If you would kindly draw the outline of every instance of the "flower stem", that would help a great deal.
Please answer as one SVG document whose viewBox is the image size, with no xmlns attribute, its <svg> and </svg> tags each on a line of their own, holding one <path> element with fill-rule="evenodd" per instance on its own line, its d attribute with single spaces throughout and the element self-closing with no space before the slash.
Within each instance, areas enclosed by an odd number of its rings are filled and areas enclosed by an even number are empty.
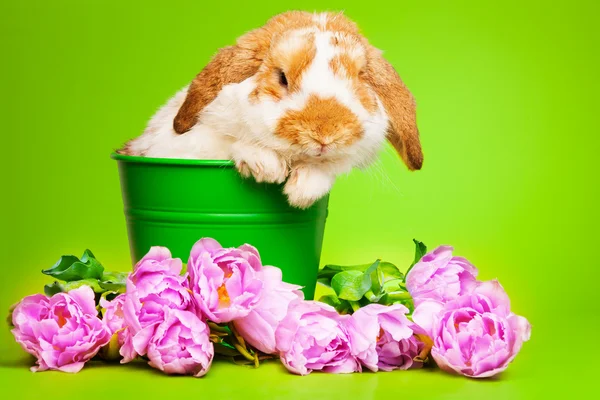
<svg viewBox="0 0 600 400">
<path fill-rule="evenodd" d="M 214 343 L 222 343 L 223 341 L 223 340 L 220 336 L 212 334 L 210 334 L 209 337 L 210 341 Z"/>
<path fill-rule="evenodd" d="M 228 325 L 230 330 L 233 334 L 236 340 L 245 348 L 246 346 L 245 340 L 243 338 L 237 331 L 232 323 L 231 323 Z"/>
<path fill-rule="evenodd" d="M 356 312 L 361 307 L 359 303 L 355 301 L 349 301 L 350 304 L 354 312 Z"/>
<path fill-rule="evenodd" d="M 373 301 L 372 299 L 376 297 L 373 291 L 372 290 L 368 290 L 364 295 L 365 298 L 369 299 L 369 301 Z"/>
<path fill-rule="evenodd" d="M 399 300 L 408 300 L 412 299 L 412 298 L 409 292 L 393 292 L 395 293 L 390 293 L 387 295 L 387 299 L 390 303 L 391 302 Z"/>
<path fill-rule="evenodd" d="M 253 362 L 255 367 L 258 368 L 259 366 L 259 355 L 257 350 L 248 349 L 247 345 L 244 339 L 234 327 L 233 323 L 229 323 L 228 327 L 232 335 L 231 340 L 232 345 L 249 361 Z"/>
<path fill-rule="evenodd" d="M 256 363 L 255 358 L 243 347 L 238 343 L 235 341 L 232 342 L 233 345 L 241 354 L 243 356 L 248 360 Z"/>
<path fill-rule="evenodd" d="M 431 350 L 433 346 L 433 342 L 429 336 L 422 334 L 414 334 L 414 336 L 424 344 L 424 346 L 420 353 L 414 358 L 414 361 L 422 362 L 426 362 L 428 359 Z"/>
<path fill-rule="evenodd" d="M 215 322 L 208 321 L 207 323 L 212 332 L 213 331 L 224 333 L 229 333 L 229 331 L 227 327 L 221 326 L 214 323 Z"/>
</svg>

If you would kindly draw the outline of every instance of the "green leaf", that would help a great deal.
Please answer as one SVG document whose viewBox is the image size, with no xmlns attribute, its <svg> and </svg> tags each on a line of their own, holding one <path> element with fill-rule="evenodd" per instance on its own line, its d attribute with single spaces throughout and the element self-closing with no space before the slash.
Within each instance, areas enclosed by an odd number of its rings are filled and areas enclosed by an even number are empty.
<svg viewBox="0 0 600 400">
<path fill-rule="evenodd" d="M 126 284 L 124 283 L 108 281 L 99 281 L 98 283 L 101 288 L 105 291 L 108 291 L 121 293 L 125 293 L 126 289 Z"/>
<path fill-rule="evenodd" d="M 12 319 L 12 317 L 14 310 L 17 306 L 20 303 L 14 303 L 14 304 L 10 306 L 8 311 L 9 311 L 7 316 L 6 321 L 9 327 L 12 328 L 14 327 Z"/>
<path fill-rule="evenodd" d="M 86 249 L 84 252 L 84 253 L 81 258 L 81 262 L 86 263 L 89 261 L 87 260 L 95 259 L 95 257 L 91 251 L 92 250 Z"/>
<path fill-rule="evenodd" d="M 110 272 L 104 272 L 101 278 L 101 281 L 107 282 L 105 281 L 121 282 L 125 283 L 129 274 L 126 272 L 112 272 L 108 271 Z"/>
<path fill-rule="evenodd" d="M 115 299 L 118 295 L 119 294 L 114 292 L 108 291 L 106 291 L 101 294 L 101 298 L 105 299 L 107 301 L 111 301 Z"/>
<path fill-rule="evenodd" d="M 341 305 L 341 301 L 340 300 L 337 296 L 333 295 L 325 295 L 320 297 L 318 301 L 329 305 L 337 309 L 337 307 Z"/>
<path fill-rule="evenodd" d="M 384 290 L 383 290 L 377 294 L 376 295 L 373 291 L 369 291 L 365 294 L 364 299 L 366 303 L 362 305 L 366 305 L 370 303 L 378 303 L 382 297 L 386 294 Z"/>
<path fill-rule="evenodd" d="M 382 260 L 378 259 L 372 264 L 371 264 L 365 272 L 365 274 L 369 274 L 373 272 L 377 269 L 381 262 L 381 261 Z"/>
<path fill-rule="evenodd" d="M 66 270 L 73 264 L 80 261 L 76 256 L 72 255 L 64 255 L 50 268 L 42 271 L 42 273 L 49 275 L 55 274 Z"/>
<path fill-rule="evenodd" d="M 359 301 L 371 287 L 371 282 L 370 273 L 364 273 L 358 270 L 348 270 L 337 273 L 332 279 L 330 285 L 340 299 L 352 301 Z"/>
<path fill-rule="evenodd" d="M 377 301 L 381 295 L 383 290 L 383 286 L 384 278 L 383 271 L 381 271 L 379 267 L 382 261 L 378 259 L 369 267 L 365 273 L 370 275 L 371 285 L 370 291 L 367 291 L 365 296 L 369 298 L 370 301 Z"/>
<path fill-rule="evenodd" d="M 352 313 L 357 311 L 361 308 L 361 304 L 357 301 L 350 301 L 349 303 L 351 307 L 352 311 Z"/>
<path fill-rule="evenodd" d="M 121 293 L 125 293 L 126 289 L 126 281 L 128 274 L 123 272 L 108 272 L 104 273 L 99 283 L 100 287 L 106 290 Z"/>
<path fill-rule="evenodd" d="M 318 281 L 330 287 L 329 282 L 332 277 L 339 272 L 353 270 L 364 272 L 372 268 L 374 263 L 370 263 L 368 264 L 364 264 L 347 266 L 333 265 L 332 264 L 326 265 L 318 272 Z M 393 264 L 388 262 L 384 262 L 380 261 L 378 268 L 381 269 L 385 277 L 384 281 L 397 278 L 402 278 L 403 276 L 402 272 Z"/>
<path fill-rule="evenodd" d="M 401 290 L 399 291 L 387 293 L 382 297 L 378 303 L 383 305 L 387 305 L 400 304 L 405 305 L 409 309 L 409 313 L 412 313 L 414 309 L 414 305 L 413 300 L 409 292 Z"/>
<path fill-rule="evenodd" d="M 62 292 L 63 292 L 63 290 L 59 282 L 57 281 L 56 281 L 51 284 L 46 284 L 44 287 L 44 292 L 46 296 L 51 297 L 55 294 Z"/>
<path fill-rule="evenodd" d="M 342 314 L 346 314 L 351 312 L 351 307 L 350 303 L 346 300 L 340 299 L 335 295 L 325 295 L 320 297 L 318 301 L 322 302 L 331 306 L 335 308 L 338 313 Z"/>
<path fill-rule="evenodd" d="M 397 266 L 389 262 L 381 262 L 378 268 L 383 272 L 384 278 L 383 282 L 385 283 L 392 280 L 399 279 L 403 279 L 404 275 Z"/>
<path fill-rule="evenodd" d="M 80 287 L 85 285 L 90 287 L 96 293 L 102 293 L 106 291 L 101 287 L 96 279 L 84 279 L 82 280 L 66 282 L 62 283 L 63 291 L 69 291 Z"/>
<path fill-rule="evenodd" d="M 388 281 L 384 283 L 383 288 L 385 292 L 389 292 L 406 291 L 405 281 L 404 283 L 403 279 L 394 279 Z"/>
<path fill-rule="evenodd" d="M 404 278 L 404 281 L 406 281 L 406 277 L 415 264 L 427 253 L 427 248 L 425 244 L 415 239 L 412 240 L 415 244 L 415 255 L 414 259 L 412 263 L 408 269 Z"/>
<path fill-rule="evenodd" d="M 370 298 L 371 300 L 375 297 L 380 295 L 383 291 L 383 281 L 384 277 L 382 271 L 378 268 L 372 271 L 370 275 L 371 285 L 370 291 L 368 291 L 366 296 Z"/>
<path fill-rule="evenodd" d="M 56 279 L 68 282 L 72 281 L 76 281 L 84 279 L 101 279 L 104 269 L 104 268 L 95 258 L 93 254 L 90 250 L 86 250 L 80 261 L 77 257 L 70 255 L 62 256 L 53 267 L 42 271 L 42 273 L 52 276 Z"/>
<path fill-rule="evenodd" d="M 414 242 L 416 247 L 415 250 L 415 257 L 413 263 L 413 265 L 417 263 L 427 252 L 427 248 L 425 244 L 415 239 L 413 239 L 413 243 Z"/>
<path fill-rule="evenodd" d="M 319 283 L 327 287 L 330 287 L 331 285 L 331 279 L 332 278 L 328 277 L 317 278 L 317 283 Z"/>
<path fill-rule="evenodd" d="M 218 354 L 224 356 L 233 357 L 240 356 L 240 353 L 235 348 L 225 344 L 221 343 L 213 343 L 214 349 L 215 354 Z"/>
<path fill-rule="evenodd" d="M 334 264 L 325 265 L 318 273 L 318 282 L 323 284 L 327 286 L 331 286 L 331 280 L 337 273 L 345 271 L 355 270 L 364 272 L 373 265 L 371 263 L 365 264 L 348 266 L 332 265 Z"/>
<path fill-rule="evenodd" d="M 67 292 L 80 287 L 86 285 L 92 288 L 95 293 L 102 293 L 106 291 L 100 286 L 98 281 L 94 279 L 85 279 L 81 280 L 68 282 L 60 282 L 56 281 L 51 284 L 46 284 L 44 287 L 44 293 L 48 296 L 52 296 L 57 293 L 63 292 Z"/>
<path fill-rule="evenodd" d="M 407 291 L 403 282 L 404 276 L 397 266 L 388 262 L 383 262 L 379 259 L 373 263 L 349 266 L 331 265 L 327 265 L 320 270 L 318 282 L 331 287 L 335 291 L 338 296 L 324 296 L 322 301 L 335 307 L 339 312 L 341 307 L 349 312 L 353 311 L 350 303 L 340 305 L 339 302 L 350 301 L 355 302 L 360 301 L 361 306 L 371 303 L 381 303 L 381 299 L 389 292 Z"/>
<path fill-rule="evenodd" d="M 66 282 L 62 284 L 65 290 L 63 291 L 69 291 L 80 287 L 86 285 L 92 288 L 95 293 L 102 293 L 106 291 L 101 287 L 96 279 L 84 279 L 76 281 Z"/>
</svg>

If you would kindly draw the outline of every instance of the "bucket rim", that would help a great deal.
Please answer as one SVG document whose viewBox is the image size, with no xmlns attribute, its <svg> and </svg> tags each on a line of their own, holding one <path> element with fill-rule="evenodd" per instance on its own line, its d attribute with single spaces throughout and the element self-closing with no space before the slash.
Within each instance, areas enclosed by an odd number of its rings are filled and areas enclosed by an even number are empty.
<svg viewBox="0 0 600 400">
<path fill-rule="evenodd" d="M 111 154 L 111 158 L 118 161 L 129 163 L 155 164 L 168 165 L 198 166 L 199 167 L 212 167 L 217 166 L 234 168 L 234 162 L 230 160 L 207 160 L 187 159 L 165 158 L 159 158 L 127 155 L 114 152 Z"/>
</svg>

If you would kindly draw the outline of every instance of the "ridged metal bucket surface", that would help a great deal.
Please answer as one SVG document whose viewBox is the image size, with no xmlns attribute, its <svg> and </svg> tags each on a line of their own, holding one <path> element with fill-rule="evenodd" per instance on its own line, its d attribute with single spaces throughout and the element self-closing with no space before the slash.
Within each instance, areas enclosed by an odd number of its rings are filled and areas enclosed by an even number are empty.
<svg viewBox="0 0 600 400">
<path fill-rule="evenodd" d="M 131 259 L 134 264 L 146 254 L 151 246 L 164 246 L 169 248 L 174 256 L 187 262 L 192 245 L 202 237 L 211 237 L 217 240 L 225 247 L 238 246 L 248 242 L 259 250 L 264 265 L 273 265 L 282 269 L 284 281 L 304 286 L 305 298 L 313 299 L 327 213 L 328 198 L 323 198 L 306 211 L 289 207 L 280 185 L 260 184 L 251 179 L 242 179 L 230 161 L 216 160 L 184 160 L 138 157 L 113 154 L 112 158 L 117 160 L 128 232 Z"/>
</svg>

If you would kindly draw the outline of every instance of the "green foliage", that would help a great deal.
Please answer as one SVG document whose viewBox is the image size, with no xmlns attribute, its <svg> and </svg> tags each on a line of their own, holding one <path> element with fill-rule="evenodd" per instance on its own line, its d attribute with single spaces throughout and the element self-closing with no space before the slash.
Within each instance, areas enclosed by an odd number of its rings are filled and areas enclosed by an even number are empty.
<svg viewBox="0 0 600 400">
<path fill-rule="evenodd" d="M 417 262 L 426 254 L 427 250 L 427 248 L 425 244 L 415 239 L 413 239 L 413 241 L 415 245 L 415 256 L 413 261 L 406 273 L 406 275 L 407 275 Z M 404 280 L 405 282 L 406 277 L 405 275 Z"/>
<path fill-rule="evenodd" d="M 52 296 L 57 293 L 63 292 L 67 292 L 80 287 L 86 285 L 91 287 L 95 293 L 103 293 L 105 290 L 99 285 L 99 281 L 95 279 L 83 279 L 78 281 L 62 282 L 56 281 L 51 284 L 46 284 L 44 287 L 44 293 L 48 296 Z"/>
<path fill-rule="evenodd" d="M 41 271 L 45 274 L 66 282 L 75 281 L 83 279 L 101 279 L 104 269 L 104 268 L 96 259 L 91 251 L 88 248 L 80 259 L 72 255 L 68 255 L 62 256 L 51 268 Z"/>
<path fill-rule="evenodd" d="M 371 287 L 371 279 L 369 275 L 360 271 L 354 270 L 344 271 L 340 272 L 333 277 L 331 281 L 331 286 L 337 294 L 338 298 L 351 301 L 359 301 Z"/>
<path fill-rule="evenodd" d="M 397 304 L 403 304 L 412 312 L 414 307 L 412 299 L 405 285 L 406 275 L 396 265 L 378 259 L 373 263 L 348 266 L 332 265 L 327 265 L 319 271 L 318 282 L 331 288 L 335 294 L 323 296 L 318 300 L 334 307 L 339 313 L 351 313 L 368 304 L 375 303 L 386 305 Z M 407 272 L 426 254 L 427 247 L 421 242 L 413 239 L 416 247 L 415 252 L 415 257 Z"/>
<path fill-rule="evenodd" d="M 84 285 L 91 287 L 95 293 L 99 294 L 116 293 L 125 293 L 127 273 L 121 272 L 107 272 L 91 251 L 87 248 L 81 258 L 71 255 L 64 255 L 50 268 L 41 272 L 58 280 L 50 284 L 45 285 L 44 292 L 47 296 L 51 296 L 57 293 L 66 292 Z"/>
</svg>

